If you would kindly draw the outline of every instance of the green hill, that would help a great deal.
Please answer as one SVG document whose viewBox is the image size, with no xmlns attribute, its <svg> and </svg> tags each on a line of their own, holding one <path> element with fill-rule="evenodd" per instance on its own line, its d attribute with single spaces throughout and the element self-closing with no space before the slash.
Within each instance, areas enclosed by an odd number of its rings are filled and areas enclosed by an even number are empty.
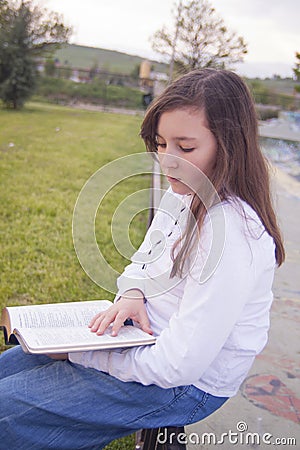
<svg viewBox="0 0 300 450">
<path fill-rule="evenodd" d="M 136 66 L 142 62 L 144 58 L 138 56 L 105 49 L 82 46 L 73 44 L 68 44 L 55 52 L 54 57 L 58 59 L 61 64 L 69 65 L 74 68 L 83 69 L 89 69 L 96 65 L 102 70 L 116 73 L 120 73 L 128 75 L 132 73 Z M 167 73 L 167 66 L 164 64 L 156 61 L 152 61 L 155 71 Z"/>
</svg>

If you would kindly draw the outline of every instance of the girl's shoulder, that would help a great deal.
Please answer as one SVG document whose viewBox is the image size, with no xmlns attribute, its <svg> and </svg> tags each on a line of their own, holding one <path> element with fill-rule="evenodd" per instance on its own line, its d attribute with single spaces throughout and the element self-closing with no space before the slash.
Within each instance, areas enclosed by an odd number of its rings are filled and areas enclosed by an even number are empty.
<svg viewBox="0 0 300 450">
<path fill-rule="evenodd" d="M 265 229 L 264 225 L 256 212 L 250 205 L 238 197 L 230 196 L 225 200 L 214 206 L 208 210 L 207 219 L 210 220 L 216 216 L 224 216 L 224 221 L 227 227 L 233 227 L 235 230 L 238 229 L 245 231 L 246 230 L 255 234 L 261 234 Z"/>
<path fill-rule="evenodd" d="M 193 267 L 190 273 L 193 279 L 195 273 L 201 273 L 200 282 L 203 283 L 216 271 L 220 263 L 231 265 L 233 260 L 240 261 L 245 265 L 254 268 L 258 261 L 260 266 L 275 264 L 274 255 L 274 243 L 272 238 L 267 232 L 262 222 L 252 207 L 240 199 L 231 197 L 225 201 L 215 205 L 207 211 L 207 215 L 204 221 L 197 244 L 194 248 L 190 258 L 190 266 Z"/>
</svg>

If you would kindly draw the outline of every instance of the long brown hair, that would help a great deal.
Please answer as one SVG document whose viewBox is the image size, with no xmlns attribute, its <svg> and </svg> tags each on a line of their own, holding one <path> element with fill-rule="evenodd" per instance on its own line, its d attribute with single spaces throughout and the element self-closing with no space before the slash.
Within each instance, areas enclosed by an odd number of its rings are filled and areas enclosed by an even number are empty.
<svg viewBox="0 0 300 450">
<path fill-rule="evenodd" d="M 230 71 L 207 68 L 193 71 L 183 76 L 169 85 L 163 93 L 155 100 L 147 111 L 141 127 L 141 135 L 149 152 L 157 152 L 156 144 L 157 126 L 162 113 L 178 109 L 195 108 L 204 111 L 210 131 L 214 134 L 217 144 L 217 155 L 215 168 L 210 179 L 221 199 L 225 200 L 232 196 L 240 198 L 250 205 L 258 215 L 269 235 L 273 237 L 276 248 L 275 255 L 278 266 L 283 263 L 285 254 L 280 230 L 277 223 L 271 199 L 268 163 L 259 146 L 257 117 L 253 99 L 246 84 L 238 75 Z M 190 251 L 191 240 L 189 234 L 192 229 L 192 224 L 188 223 L 184 242 L 175 258 L 171 275 L 182 274 L 184 262 Z M 196 219 L 200 230 L 207 212 L 205 206 L 196 194 L 193 199 L 191 210 Z"/>
</svg>

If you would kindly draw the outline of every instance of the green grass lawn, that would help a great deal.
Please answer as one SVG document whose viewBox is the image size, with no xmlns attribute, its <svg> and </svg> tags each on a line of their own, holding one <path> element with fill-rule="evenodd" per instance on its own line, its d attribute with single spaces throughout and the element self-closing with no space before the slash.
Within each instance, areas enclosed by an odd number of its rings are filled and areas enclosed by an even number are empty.
<svg viewBox="0 0 300 450">
<path fill-rule="evenodd" d="M 0 206 L 0 271 L 1 275 L 0 292 L 0 307 L 7 305 L 19 305 L 104 298 L 111 299 L 115 296 L 91 281 L 82 268 L 75 253 L 72 237 L 72 218 L 74 206 L 79 193 L 84 184 L 95 171 L 107 163 L 122 156 L 144 151 L 144 146 L 138 135 L 141 118 L 137 117 L 85 111 L 50 105 L 31 103 L 22 111 L 17 112 L 0 109 L 0 173 L 1 179 Z M 115 249 L 110 236 L 110 225 L 113 214 L 121 200 L 137 190 L 149 187 L 150 181 L 149 175 L 140 175 L 118 184 L 105 198 L 97 214 L 96 221 L 96 236 L 105 256 L 117 271 L 121 272 L 128 260 Z M 146 228 L 147 214 L 146 211 L 136 215 L 130 226 L 129 233 L 135 247 L 141 242 Z M 109 445 L 109 449 L 133 449 L 133 436 Z M 0 344 L 4 348 L 3 339 Z"/>
</svg>

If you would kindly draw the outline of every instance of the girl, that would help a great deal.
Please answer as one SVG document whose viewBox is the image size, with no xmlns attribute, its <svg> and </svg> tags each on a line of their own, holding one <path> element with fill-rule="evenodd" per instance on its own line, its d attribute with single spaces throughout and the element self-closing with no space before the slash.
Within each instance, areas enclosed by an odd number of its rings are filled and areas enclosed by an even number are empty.
<svg viewBox="0 0 300 450">
<path fill-rule="evenodd" d="M 113 334 L 117 334 L 124 321 L 129 317 L 146 331 L 157 336 L 156 345 L 119 350 L 86 352 L 66 355 L 64 360 L 56 361 L 46 356 L 26 355 L 18 347 L 6 352 L 0 358 L 0 435 L 3 448 L 20 449 L 56 449 L 103 448 L 108 442 L 142 428 L 186 425 L 203 419 L 215 411 L 237 392 L 256 356 L 266 344 L 272 295 L 271 290 L 275 266 L 283 263 L 284 248 L 271 204 L 267 166 L 258 144 L 257 121 L 253 102 L 245 83 L 235 74 L 224 70 L 204 69 L 187 74 L 169 86 L 147 111 L 142 125 L 141 134 L 148 151 L 157 154 L 170 186 L 138 252 L 118 280 L 117 300 L 107 312 L 95 316 L 90 325 L 92 331 L 101 334 L 113 322 Z"/>
</svg>

